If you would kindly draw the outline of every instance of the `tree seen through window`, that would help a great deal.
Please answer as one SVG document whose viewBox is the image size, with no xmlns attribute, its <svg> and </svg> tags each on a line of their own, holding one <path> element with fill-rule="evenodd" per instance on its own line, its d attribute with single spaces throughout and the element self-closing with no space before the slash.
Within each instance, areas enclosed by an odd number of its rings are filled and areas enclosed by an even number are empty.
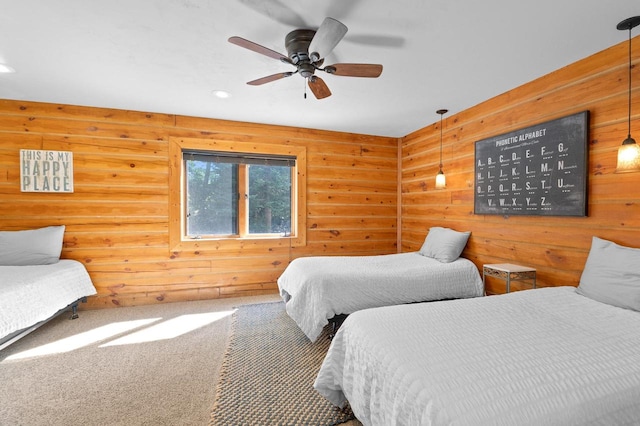
<svg viewBox="0 0 640 426">
<path fill-rule="evenodd" d="M 187 195 L 186 227 L 187 233 L 190 237 L 225 235 L 260 234 L 272 234 L 287 235 L 291 234 L 292 196 L 292 166 L 282 165 L 243 164 L 241 159 L 236 162 L 227 158 L 222 163 L 204 155 L 191 156 L 185 155 Z"/>
</svg>

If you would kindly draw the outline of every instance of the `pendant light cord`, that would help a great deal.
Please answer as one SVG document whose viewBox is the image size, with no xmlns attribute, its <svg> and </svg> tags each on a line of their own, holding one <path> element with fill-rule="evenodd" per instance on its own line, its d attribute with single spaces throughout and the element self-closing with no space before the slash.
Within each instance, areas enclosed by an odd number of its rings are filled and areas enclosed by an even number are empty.
<svg viewBox="0 0 640 426">
<path fill-rule="evenodd" d="M 443 134 L 442 127 L 443 114 L 439 114 L 441 115 L 440 130 L 441 135 L 440 136 L 440 161 L 439 168 L 441 172 L 442 170 L 442 165 L 443 167 L 442 160 L 442 149 L 443 145 L 442 143 L 443 137 L 442 139 Z"/>
<path fill-rule="evenodd" d="M 631 136 L 630 130 L 631 128 L 631 95 L 632 85 L 631 81 L 632 75 L 632 50 L 631 45 L 632 41 L 631 32 L 633 26 L 629 25 L 629 58 L 628 81 L 628 87 L 629 85 L 628 94 L 628 137 L 630 140 Z"/>
</svg>

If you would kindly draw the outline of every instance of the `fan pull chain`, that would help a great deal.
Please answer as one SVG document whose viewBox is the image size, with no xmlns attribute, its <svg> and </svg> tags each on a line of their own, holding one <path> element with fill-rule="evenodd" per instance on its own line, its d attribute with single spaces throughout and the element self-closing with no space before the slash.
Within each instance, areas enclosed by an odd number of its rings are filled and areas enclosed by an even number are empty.
<svg viewBox="0 0 640 426">
<path fill-rule="evenodd" d="M 303 79 L 304 87 L 304 99 L 307 99 L 307 91 L 306 93 L 307 87 L 307 79 L 305 79 L 307 78 Z"/>
</svg>

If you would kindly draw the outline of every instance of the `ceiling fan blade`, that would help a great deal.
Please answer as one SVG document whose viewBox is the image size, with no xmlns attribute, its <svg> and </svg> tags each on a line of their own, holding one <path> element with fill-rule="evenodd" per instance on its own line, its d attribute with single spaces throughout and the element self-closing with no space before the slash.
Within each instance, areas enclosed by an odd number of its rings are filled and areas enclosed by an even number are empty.
<svg viewBox="0 0 640 426">
<path fill-rule="evenodd" d="M 351 34 L 343 39 L 347 42 L 378 47 L 401 48 L 405 43 L 405 39 L 401 36 L 377 34 Z"/>
<path fill-rule="evenodd" d="M 319 77 L 315 76 L 308 77 L 308 83 L 309 87 L 317 99 L 322 99 L 331 96 L 331 92 L 325 82 Z"/>
<path fill-rule="evenodd" d="M 350 0 L 348 1 L 338 1 L 330 2 L 331 4 L 327 5 L 326 14 L 325 16 L 338 16 L 342 19 L 348 18 L 358 11 L 359 3 L 363 2 L 363 0 Z"/>
<path fill-rule="evenodd" d="M 300 28 L 304 28 L 309 26 L 300 15 L 295 12 L 289 7 L 276 0 L 239 0 L 239 2 L 247 6 L 257 12 L 273 20 L 289 27 Z"/>
<path fill-rule="evenodd" d="M 237 36 L 233 36 L 228 39 L 229 42 L 252 51 L 265 55 L 272 58 L 280 60 L 284 62 L 291 63 L 290 59 L 286 56 L 282 54 L 272 50 L 253 42 Z"/>
<path fill-rule="evenodd" d="M 362 64 L 340 63 L 325 67 L 325 69 L 328 73 L 341 76 L 362 77 L 375 78 L 380 76 L 384 67 L 379 64 Z"/>
<path fill-rule="evenodd" d="M 331 52 L 344 36 L 347 33 L 348 29 L 345 25 L 333 18 L 327 17 L 318 29 L 309 45 L 309 56 L 314 63 L 321 59 L 326 57 Z"/>
<path fill-rule="evenodd" d="M 285 72 L 281 73 L 275 74 L 247 82 L 248 85 L 252 85 L 255 86 L 260 85 L 281 79 L 287 77 L 288 77 L 294 74 L 293 72 Z"/>
</svg>

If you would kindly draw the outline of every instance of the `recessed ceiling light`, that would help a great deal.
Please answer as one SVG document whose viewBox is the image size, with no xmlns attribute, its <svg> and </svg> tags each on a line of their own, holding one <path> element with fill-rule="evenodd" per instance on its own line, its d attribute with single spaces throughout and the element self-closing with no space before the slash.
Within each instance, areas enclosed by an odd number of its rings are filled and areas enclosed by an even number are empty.
<svg viewBox="0 0 640 426">
<path fill-rule="evenodd" d="M 11 67 L 9 66 L 4 64 L 0 64 L 0 73 L 13 73 L 16 71 Z"/>
<path fill-rule="evenodd" d="M 222 99 L 226 99 L 232 96 L 231 95 L 229 92 L 222 90 L 214 90 L 212 93 L 218 98 Z"/>
</svg>

